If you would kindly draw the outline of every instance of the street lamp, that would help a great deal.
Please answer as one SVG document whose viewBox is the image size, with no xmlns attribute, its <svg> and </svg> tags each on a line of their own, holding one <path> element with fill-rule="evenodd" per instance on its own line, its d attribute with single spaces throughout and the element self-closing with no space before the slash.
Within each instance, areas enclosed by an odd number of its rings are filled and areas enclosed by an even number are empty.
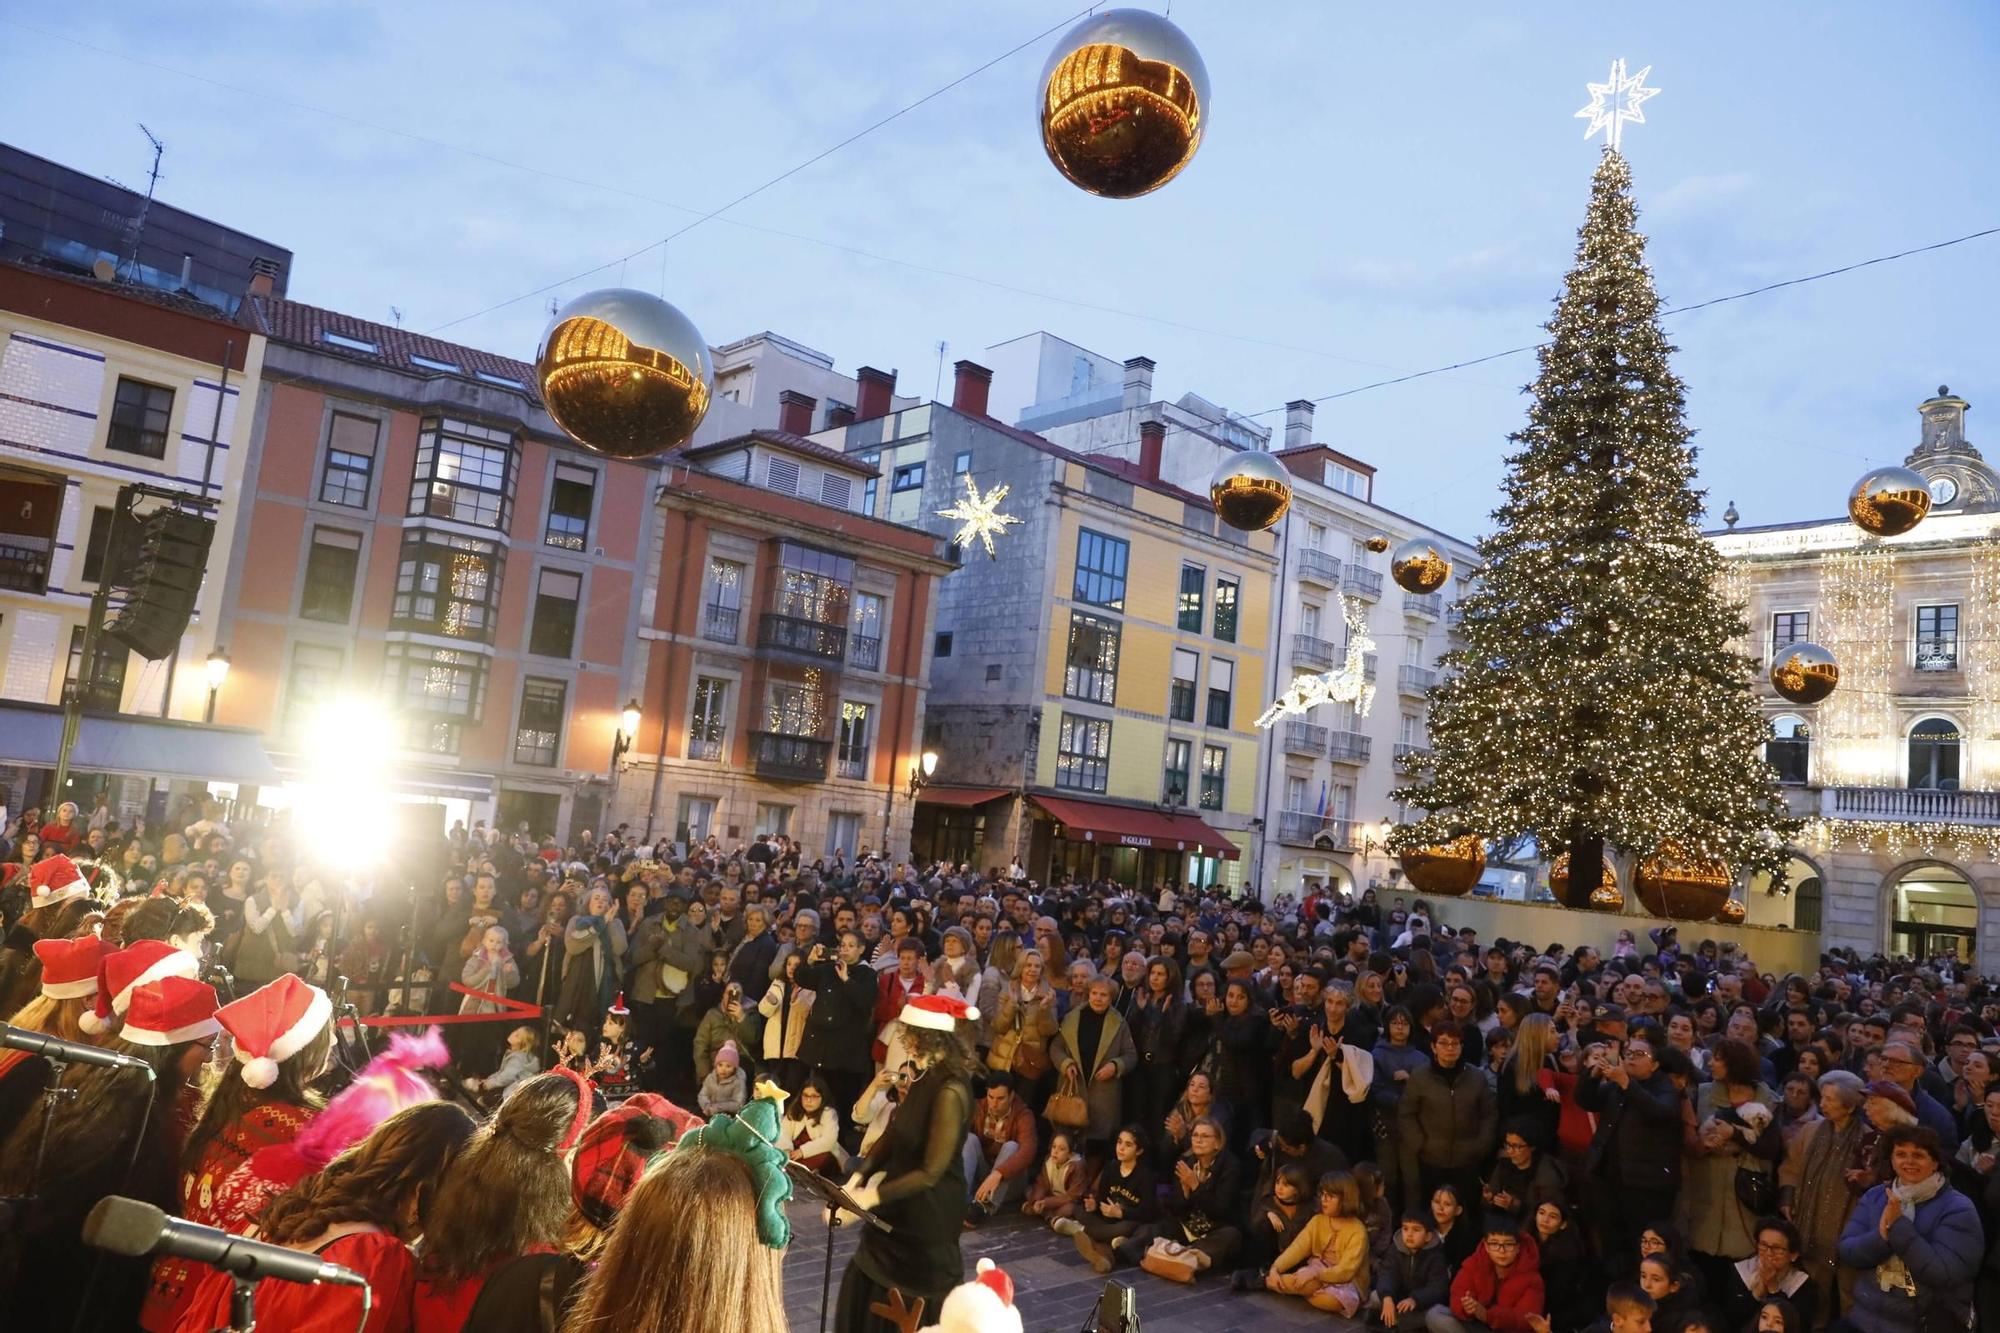
<svg viewBox="0 0 2000 1333">
<path fill-rule="evenodd" d="M 226 650 L 218 645 L 206 658 L 206 677 L 208 689 L 205 713 L 205 723 L 214 723 L 219 692 L 230 672 L 231 660 Z"/>
<path fill-rule="evenodd" d="M 623 708 L 620 715 L 620 730 L 615 734 L 612 755 L 612 766 L 615 775 L 619 759 L 633 748 L 642 718 L 640 704 L 633 698 Z"/>
<path fill-rule="evenodd" d="M 912 763 L 908 780 L 908 792 L 913 797 L 926 786 L 937 768 L 939 757 L 935 751 L 925 750 L 920 758 Z"/>
</svg>

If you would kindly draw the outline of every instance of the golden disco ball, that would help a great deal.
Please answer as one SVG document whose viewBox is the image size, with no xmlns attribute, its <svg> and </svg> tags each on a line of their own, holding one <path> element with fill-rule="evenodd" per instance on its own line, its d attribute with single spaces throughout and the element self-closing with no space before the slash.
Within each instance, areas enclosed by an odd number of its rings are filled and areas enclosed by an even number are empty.
<svg viewBox="0 0 2000 1333">
<path fill-rule="evenodd" d="M 1683 857 L 1673 847 L 1641 862 L 1634 882 L 1640 903 L 1648 914 L 1674 920 L 1705 920 L 1714 918 L 1731 895 L 1735 879 L 1727 865 L 1719 861 L 1701 861 Z"/>
<path fill-rule="evenodd" d="M 1741 901 L 1732 897 L 1725 901 L 1717 914 L 1716 920 L 1720 923 L 1734 925 L 1742 925 L 1747 917 L 1747 906 Z"/>
<path fill-rule="evenodd" d="M 1904 467 L 1892 466 L 1874 470 L 1863 476 L 1851 490 L 1848 507 L 1852 521 L 1865 532 L 1878 537 L 1897 536 L 1911 531 L 1927 516 L 1932 503 L 1929 482 L 1922 474 Z"/>
<path fill-rule="evenodd" d="M 1162 16 L 1136 9 L 1112 9 L 1083 20 L 1060 39 L 1042 71 L 1038 112 L 1044 146 L 1052 162 L 1072 183 L 1093 194 L 1115 198 L 1137 197 L 1162 186 L 1185 167 L 1199 147 L 1209 109 L 1209 84 L 1204 62 L 1184 32 Z"/>
<path fill-rule="evenodd" d="M 1411 848 L 1400 853 L 1400 863 L 1413 890 L 1438 896 L 1455 897 L 1465 895 L 1477 884 L 1486 864 L 1483 842 L 1474 835 L 1463 835 L 1441 845 Z"/>
<path fill-rule="evenodd" d="M 558 310 L 536 353 L 537 380 L 544 403 L 557 424 L 578 444 L 607 456 L 631 459 L 659 454 L 687 442 L 705 416 L 711 397 L 712 369 L 708 345 L 690 320 L 672 305 L 648 293 L 629 289 L 604 289 L 580 297 Z"/>
<path fill-rule="evenodd" d="M 1366 539 L 1364 546 L 1370 553 L 1381 553 L 1390 549 L 1391 541 L 1385 534 L 1375 534 Z"/>
<path fill-rule="evenodd" d="M 1625 896 L 1615 883 L 1608 881 L 1592 892 L 1588 897 L 1587 910 L 1611 913 L 1618 913 L 1624 910 L 1626 903 Z"/>
<path fill-rule="evenodd" d="M 1788 701 L 1803 705 L 1817 704 L 1833 693 L 1839 682 L 1840 670 L 1834 655 L 1827 649 L 1815 643 L 1799 641 L 1778 649 L 1768 675 L 1771 685 Z"/>
<path fill-rule="evenodd" d="M 1292 500 L 1293 476 L 1278 458 L 1266 452 L 1247 450 L 1228 455 L 1212 475 L 1209 490 L 1211 500 L 1222 520 L 1230 526 L 1245 531 L 1257 531 L 1270 528 L 1284 517 Z"/>
<path fill-rule="evenodd" d="M 1405 591 L 1418 594 L 1432 593 L 1444 586 L 1451 573 L 1452 563 L 1429 538 L 1418 537 L 1406 541 L 1399 545 L 1391 555 L 1389 565 L 1392 578 Z"/>
<path fill-rule="evenodd" d="M 1549 877 L 1551 892 L 1562 907 L 1577 909 L 1597 906 L 1597 897 L 1607 889 L 1617 896 L 1618 903 L 1622 906 L 1623 896 L 1617 887 L 1616 869 L 1608 855 L 1603 860 L 1603 871 L 1601 885 L 1578 901 L 1573 893 L 1569 875 L 1570 853 L 1564 850 L 1551 864 Z"/>
</svg>

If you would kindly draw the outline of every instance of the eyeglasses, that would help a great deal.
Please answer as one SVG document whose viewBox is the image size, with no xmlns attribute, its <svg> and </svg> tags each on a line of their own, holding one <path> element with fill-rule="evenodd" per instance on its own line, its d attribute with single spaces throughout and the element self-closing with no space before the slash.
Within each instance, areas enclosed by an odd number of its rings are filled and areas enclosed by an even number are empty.
<svg viewBox="0 0 2000 1333">
<path fill-rule="evenodd" d="M 1756 1246 L 1758 1253 L 1773 1255 L 1788 1255 L 1792 1253 L 1792 1248 L 1787 1242 L 1767 1243 L 1759 1241 Z"/>
<path fill-rule="evenodd" d="M 1487 1238 L 1485 1243 L 1487 1248 L 1497 1250 L 1514 1250 L 1519 1248 L 1519 1242 L 1512 1239 L 1497 1237 Z"/>
</svg>

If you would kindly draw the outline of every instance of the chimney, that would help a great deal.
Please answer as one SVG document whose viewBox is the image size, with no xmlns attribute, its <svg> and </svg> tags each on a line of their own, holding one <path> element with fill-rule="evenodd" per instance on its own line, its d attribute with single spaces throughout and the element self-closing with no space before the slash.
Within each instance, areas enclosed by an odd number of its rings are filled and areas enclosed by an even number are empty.
<svg viewBox="0 0 2000 1333">
<path fill-rule="evenodd" d="M 885 417 L 891 412 L 896 381 L 896 374 L 865 366 L 856 371 L 857 393 L 856 419 L 863 421 Z"/>
<path fill-rule="evenodd" d="M 782 390 L 779 395 L 779 430 L 799 435 L 811 434 L 813 416 L 817 403 L 816 398 L 791 390 Z"/>
<path fill-rule="evenodd" d="M 972 416 L 983 417 L 987 415 L 990 386 L 993 373 L 991 369 L 967 360 L 959 360 L 954 363 L 954 393 L 952 405 L 955 410 Z"/>
<path fill-rule="evenodd" d="M 829 399 L 826 414 L 826 424 L 828 428 L 844 427 L 852 424 L 857 417 L 854 407 Z"/>
<path fill-rule="evenodd" d="M 1313 429 L 1314 403 L 1309 400 L 1294 400 L 1286 404 L 1284 435 L 1284 447 L 1288 449 L 1306 446 L 1313 443 Z"/>
<path fill-rule="evenodd" d="M 1155 482 L 1160 481 L 1165 429 L 1165 424 L 1155 419 L 1140 423 L 1139 467 L 1145 480 Z"/>
<path fill-rule="evenodd" d="M 270 298 L 275 292 L 275 279 L 279 271 L 279 265 L 276 260 L 261 256 L 251 259 L 249 266 L 252 276 L 247 289 L 248 296 Z"/>
<path fill-rule="evenodd" d="M 266 272 L 254 272 L 248 285 L 247 295 L 254 298 L 271 298 L 274 288 L 274 281 L 272 275 Z"/>
<path fill-rule="evenodd" d="M 1144 357 L 1134 357 L 1124 363 L 1124 382 L 1122 406 L 1128 409 L 1142 406 L 1152 399 L 1152 381 L 1155 364 L 1151 359 Z"/>
</svg>

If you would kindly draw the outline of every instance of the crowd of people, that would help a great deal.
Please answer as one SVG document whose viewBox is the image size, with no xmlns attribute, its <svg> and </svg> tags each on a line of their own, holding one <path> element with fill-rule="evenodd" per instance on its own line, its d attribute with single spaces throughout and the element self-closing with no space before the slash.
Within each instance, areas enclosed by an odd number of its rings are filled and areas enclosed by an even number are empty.
<svg viewBox="0 0 2000 1333">
<path fill-rule="evenodd" d="M 78 1246 L 79 1224 L 111 1192 L 315 1252 L 375 1277 L 368 1329 L 704 1329 L 728 1307 L 754 1328 L 785 1326 L 770 1219 L 774 1162 L 841 1179 L 896 1227 L 863 1232 L 838 1315 L 843 1330 L 895 1328 L 890 1291 L 938 1307 L 961 1280 L 960 1233 L 1015 1214 L 1065 1237 L 1096 1272 L 1215 1284 L 1306 1301 L 1331 1319 L 1404 1330 L 1937 1330 L 2000 1326 L 2000 990 L 1950 964 L 1826 954 L 1810 976 L 1762 972 L 1738 948 L 1667 927 L 1623 932 L 1611 955 L 1562 943 L 1483 939 L 1395 889 L 1269 900 L 1166 885 L 1035 883 L 1016 867 L 914 866 L 867 853 L 809 857 L 785 838 L 643 846 L 623 828 L 569 845 L 457 827 L 416 887 L 336 873 L 295 854 L 282 828 L 236 828 L 199 809 L 163 835 L 71 809 L 16 821 L 0 849 L 0 1012 L 35 1030 L 144 1061 L 153 1078 L 71 1063 L 57 1081 L 75 1095 L 44 1121 L 51 1067 L 38 1056 L 0 1055 L 0 1191 L 27 1210 L 7 1241 L 13 1308 L 92 1327 L 220 1327 L 228 1283 L 169 1260 L 144 1269 Z M 280 1327 L 358 1327 L 359 1306 L 336 1287 L 269 1293 Z"/>
</svg>

